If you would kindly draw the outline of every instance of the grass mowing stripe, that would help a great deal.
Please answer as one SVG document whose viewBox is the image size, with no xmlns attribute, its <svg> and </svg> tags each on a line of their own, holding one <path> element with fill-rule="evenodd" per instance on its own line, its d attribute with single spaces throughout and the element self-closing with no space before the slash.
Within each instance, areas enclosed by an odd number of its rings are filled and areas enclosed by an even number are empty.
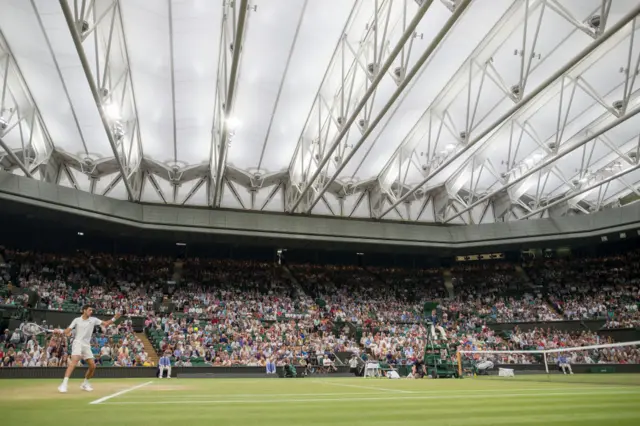
<svg viewBox="0 0 640 426">
<path fill-rule="evenodd" d="M 272 393 L 255 393 L 249 394 L 241 393 L 237 394 L 231 393 L 219 394 L 211 393 L 189 394 L 182 394 L 179 390 L 175 390 L 173 394 L 165 392 L 153 394 L 153 392 L 148 392 L 144 394 L 138 394 L 128 397 L 133 399 L 184 398 L 194 398 L 198 399 L 211 398 L 233 398 L 256 397 L 268 397 L 303 396 L 356 396 L 368 395 L 375 396 L 389 394 L 385 389 L 378 392 L 369 392 L 365 393 L 357 392 L 335 393 L 286 393 L 282 394 Z M 427 395 L 436 394 L 440 395 L 449 393 L 482 394 L 498 392 L 505 392 L 505 389 L 459 389 L 455 390 L 448 390 L 406 391 L 416 395 Z M 625 389 L 629 387 L 583 387 L 563 388 L 555 388 L 551 387 L 543 388 L 526 388 L 508 389 L 509 391 L 522 392 L 558 391 L 575 390 L 601 390 L 603 394 L 607 394 L 606 390 Z"/>
<path fill-rule="evenodd" d="M 376 387 L 356 385 L 353 385 L 341 383 L 327 382 L 318 380 L 314 380 L 311 382 L 332 386 L 338 386 L 356 388 L 373 390 L 382 391 L 402 393 L 415 393 L 412 391 L 397 389 L 393 389 Z"/>
<path fill-rule="evenodd" d="M 91 405 L 94 405 L 103 403 L 108 400 L 125 394 L 135 390 L 149 385 L 153 383 L 153 381 L 151 381 L 135 386 L 126 389 L 107 396 L 101 398 L 94 401 L 90 402 Z"/>
<path fill-rule="evenodd" d="M 308 398 L 296 399 L 298 398 L 255 400 L 232 400 L 228 399 L 212 400 L 182 400 L 178 401 L 174 400 L 152 401 L 128 401 L 110 402 L 103 405 L 145 405 L 168 404 L 183 404 L 187 405 L 202 404 L 244 404 L 248 405 L 253 404 L 293 403 L 300 402 L 308 403 L 327 402 L 351 402 L 403 400 L 441 400 L 466 398 L 473 399 L 506 398 L 518 398 L 522 397 L 541 398 L 563 396 L 604 395 L 611 395 L 640 394 L 640 391 L 618 391 L 604 393 L 600 392 L 562 392 L 526 393 L 487 394 L 471 395 L 467 394 L 463 395 L 436 395 L 414 396 L 394 396 L 363 398 Z"/>
<path fill-rule="evenodd" d="M 349 392 L 345 393 L 295 393 L 277 394 L 265 392 L 266 393 L 254 394 L 235 394 L 231 393 L 223 394 L 208 393 L 194 394 L 179 394 L 181 393 L 169 394 L 166 393 L 154 395 L 148 393 L 146 394 L 139 394 L 134 396 L 130 396 L 130 398 L 155 398 L 153 399 L 162 398 L 226 398 L 261 397 L 274 397 L 297 396 L 341 396 L 364 395 L 385 395 L 389 393 L 385 392 L 372 392 L 362 393 L 358 392 L 352 393 Z"/>
</svg>

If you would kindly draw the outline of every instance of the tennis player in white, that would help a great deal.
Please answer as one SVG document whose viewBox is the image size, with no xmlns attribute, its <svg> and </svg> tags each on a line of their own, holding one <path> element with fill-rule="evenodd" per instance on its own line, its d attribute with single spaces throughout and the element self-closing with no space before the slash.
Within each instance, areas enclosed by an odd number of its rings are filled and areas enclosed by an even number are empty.
<svg viewBox="0 0 640 426">
<path fill-rule="evenodd" d="M 92 316 L 93 310 L 89 304 L 82 307 L 82 313 L 81 317 L 75 318 L 69 327 L 63 331 L 61 330 L 55 330 L 59 333 L 64 333 L 67 337 L 71 336 L 72 331 L 75 330 L 75 337 L 72 346 L 72 354 L 62 383 L 58 388 L 59 392 L 66 393 L 67 389 L 68 381 L 78 362 L 83 359 L 87 362 L 88 368 L 81 389 L 85 391 L 91 391 L 93 390 L 88 381 L 93 377 L 96 367 L 93 354 L 91 350 L 91 339 L 95 325 L 100 325 L 103 327 L 107 327 L 112 324 L 121 316 L 118 312 L 111 320 L 103 321 Z"/>
</svg>

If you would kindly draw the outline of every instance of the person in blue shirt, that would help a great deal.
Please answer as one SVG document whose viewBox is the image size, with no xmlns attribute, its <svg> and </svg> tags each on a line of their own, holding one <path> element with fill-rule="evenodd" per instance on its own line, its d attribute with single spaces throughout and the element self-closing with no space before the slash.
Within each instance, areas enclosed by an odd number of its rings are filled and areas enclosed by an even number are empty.
<svg viewBox="0 0 640 426">
<path fill-rule="evenodd" d="M 167 371 L 167 378 L 171 378 L 171 362 L 167 351 L 159 360 L 159 378 L 162 379 L 163 377 L 164 371 Z"/>
<path fill-rule="evenodd" d="M 431 323 L 430 328 L 431 333 L 434 340 L 439 340 L 436 333 L 436 329 L 440 334 L 442 339 L 446 341 L 447 337 L 444 328 L 440 324 L 439 318 L 435 309 L 433 309 L 431 315 L 428 319 Z"/>
<path fill-rule="evenodd" d="M 571 366 L 567 357 L 563 354 L 561 354 L 558 358 L 558 365 L 562 370 L 564 374 L 567 374 L 567 369 L 569 372 L 569 374 L 573 374 Z"/>
</svg>

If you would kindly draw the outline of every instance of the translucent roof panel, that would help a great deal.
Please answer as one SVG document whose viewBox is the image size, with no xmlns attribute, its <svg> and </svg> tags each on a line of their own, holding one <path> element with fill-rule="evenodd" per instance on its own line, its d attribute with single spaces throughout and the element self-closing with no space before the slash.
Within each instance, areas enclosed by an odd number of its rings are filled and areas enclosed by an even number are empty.
<svg viewBox="0 0 640 426">
<path fill-rule="evenodd" d="M 1 80 L 0 137 L 10 155 L 1 164 L 10 171 L 41 178 L 48 162 L 55 166 L 46 179 L 81 191 L 138 202 L 428 222 L 471 224 L 563 214 L 582 214 L 620 205 L 639 191 L 637 166 L 640 155 L 640 31 L 638 2 L 621 0 L 490 0 L 425 0 L 226 0 L 102 1 L 0 0 L 0 76 Z"/>
</svg>

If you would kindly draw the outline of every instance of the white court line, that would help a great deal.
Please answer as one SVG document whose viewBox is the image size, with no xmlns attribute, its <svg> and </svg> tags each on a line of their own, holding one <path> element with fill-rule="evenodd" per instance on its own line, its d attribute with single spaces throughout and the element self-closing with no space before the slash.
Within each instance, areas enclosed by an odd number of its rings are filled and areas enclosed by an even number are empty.
<svg viewBox="0 0 640 426">
<path fill-rule="evenodd" d="M 382 392 L 352 393 L 349 392 L 345 393 L 298 393 L 274 394 L 267 392 L 259 394 L 200 394 L 171 394 L 153 395 L 153 392 L 148 392 L 144 394 L 140 394 L 133 396 L 128 397 L 130 398 L 173 398 L 209 398 L 216 397 L 220 398 L 227 397 L 231 398 L 258 397 L 271 397 L 296 396 L 340 396 L 363 395 L 371 395 L 371 396 L 388 394 L 387 392 L 381 391 Z"/>
<path fill-rule="evenodd" d="M 356 385 L 347 384 L 339 383 L 334 383 L 326 381 L 313 380 L 312 382 L 315 383 L 332 386 L 338 386 L 356 388 L 372 390 L 391 392 L 402 393 L 410 393 L 408 394 L 415 393 L 412 391 L 397 389 L 393 389 L 376 387 Z"/>
<path fill-rule="evenodd" d="M 161 394 L 159 390 L 149 389 L 144 393 L 129 396 L 129 398 L 151 398 L 155 399 L 164 397 L 167 398 L 194 398 L 198 399 L 209 398 L 231 398 L 271 397 L 278 398 L 284 396 L 331 396 L 368 395 L 375 396 L 388 394 L 387 390 L 376 388 L 379 392 L 315 393 L 259 393 L 209 394 L 205 393 L 193 394 L 181 394 L 179 389 L 165 389 Z M 578 387 L 526 388 L 520 388 L 506 389 L 513 392 L 530 392 L 551 391 L 611 389 L 628 389 L 628 386 L 582 386 Z M 505 389 L 457 389 L 456 393 L 483 393 L 504 392 Z M 406 391 L 416 395 L 426 395 L 441 394 L 448 391 L 438 390 L 416 390 L 414 391 Z M 176 393 L 168 394 L 164 391 L 171 391 Z"/>
<path fill-rule="evenodd" d="M 504 398 L 533 397 L 541 398 L 558 396 L 607 395 L 639 394 L 637 391 L 603 392 L 600 391 L 596 392 L 547 392 L 534 394 L 530 393 L 516 393 L 467 395 L 442 395 L 420 396 L 396 396 L 361 398 L 336 398 L 290 399 L 246 400 L 230 400 L 226 399 L 216 400 L 182 400 L 178 401 L 174 400 L 158 401 L 131 401 L 109 402 L 104 405 L 149 405 L 172 404 L 243 404 L 247 405 L 258 404 L 304 403 L 335 402 L 374 401 L 409 400 L 435 400 L 458 399 L 483 399 L 499 397 Z"/>
<path fill-rule="evenodd" d="M 208 394 L 204 393 L 198 394 L 182 394 L 176 389 L 174 394 L 158 393 L 154 389 L 149 389 L 146 393 L 129 396 L 129 398 L 141 399 L 176 398 L 189 398 L 202 399 L 215 397 L 220 398 L 268 397 L 271 398 L 294 396 L 358 396 L 367 395 L 376 396 L 389 394 L 385 389 L 378 392 L 372 392 L 362 393 L 358 392 L 336 393 L 271 393 L 249 394 Z M 629 389 L 627 386 L 609 387 L 583 387 L 567 387 L 552 388 L 520 388 L 508 389 L 509 391 L 518 392 L 562 391 L 569 390 Z M 505 392 L 505 389 L 458 389 L 456 393 L 483 393 Z M 409 392 L 416 395 L 426 395 L 441 394 L 448 391 L 436 390 L 418 390 Z"/>
<path fill-rule="evenodd" d="M 145 383 L 131 387 L 126 389 L 107 396 L 101 398 L 94 401 L 90 402 L 91 405 L 100 404 L 110 399 L 127 393 L 137 389 L 141 388 L 150 384 L 154 381 L 150 381 Z"/>
</svg>

